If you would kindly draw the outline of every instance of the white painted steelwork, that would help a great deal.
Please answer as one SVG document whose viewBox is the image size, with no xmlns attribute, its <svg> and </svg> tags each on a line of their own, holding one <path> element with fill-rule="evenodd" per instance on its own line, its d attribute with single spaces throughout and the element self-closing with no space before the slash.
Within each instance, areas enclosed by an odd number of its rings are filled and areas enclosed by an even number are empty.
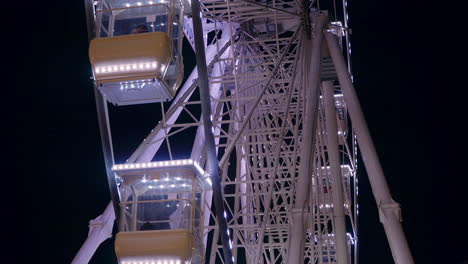
<svg viewBox="0 0 468 264">
<path fill-rule="evenodd" d="M 317 3 L 288 0 L 266 1 L 200 0 L 204 36 L 213 128 L 223 190 L 224 216 L 227 221 L 230 245 L 235 263 L 255 264 L 260 263 L 357 263 L 358 227 L 357 180 L 357 140 L 370 160 L 366 162 L 371 181 L 388 237 L 397 263 L 412 263 L 398 220 L 399 210 L 386 188 L 373 187 L 376 178 L 379 186 L 387 187 L 383 176 L 356 98 L 352 91 L 349 32 L 345 0 L 342 14 L 332 21 L 324 29 L 328 43 L 334 33 L 342 43 L 336 42 L 329 52 L 327 43 L 317 41 L 323 33 L 318 22 L 326 20 L 327 12 L 316 12 Z M 161 107 L 163 118 L 124 164 L 116 166 L 154 164 L 153 160 L 159 160 L 164 145 L 173 162 L 178 162 L 172 158 L 184 156 L 206 169 L 206 147 L 199 102 L 197 98 L 197 70 L 194 69 L 168 109 Z M 212 203 L 212 194 L 207 190 L 204 199 L 204 248 L 192 259 L 192 263 L 223 263 L 223 251 Z M 177 140 L 179 133 L 187 130 L 196 130 L 190 155 L 178 153 Z M 184 17 L 183 31 L 193 48 L 194 40 L 190 17 Z M 348 120 L 348 107 L 352 105 L 351 121 L 356 122 L 358 127 Z M 347 62 L 335 54 L 342 52 L 347 55 Z M 317 93 L 321 83 L 327 94 Z"/>
</svg>

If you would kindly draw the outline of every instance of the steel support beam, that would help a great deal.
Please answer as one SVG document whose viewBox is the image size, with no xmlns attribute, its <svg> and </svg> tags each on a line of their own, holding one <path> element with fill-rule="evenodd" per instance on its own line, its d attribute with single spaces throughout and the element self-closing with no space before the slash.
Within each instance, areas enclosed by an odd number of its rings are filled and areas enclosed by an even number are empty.
<svg viewBox="0 0 468 264">
<path fill-rule="evenodd" d="M 101 137 L 102 147 L 103 151 L 108 184 L 112 201 L 114 212 L 116 216 L 120 216 L 120 198 L 114 173 L 111 169 L 114 163 L 114 158 L 113 154 L 112 141 L 109 123 L 109 119 L 107 106 L 107 102 L 100 92 L 96 86 L 94 89 L 98 119 L 99 126 Z M 119 224 L 119 220 L 116 218 L 117 225 Z"/>
<path fill-rule="evenodd" d="M 198 0 L 192 0 L 191 6 L 192 8 L 192 16 L 194 36 L 198 74 L 198 82 L 200 94 L 203 121 L 205 137 L 205 141 L 207 152 L 207 161 L 208 169 L 212 182 L 213 195 L 216 211 L 216 217 L 218 224 L 220 237 L 223 247 L 224 263 L 229 264 L 233 263 L 231 248 L 228 234 L 227 221 L 223 215 L 225 211 L 222 193 L 221 180 L 219 174 L 219 169 L 213 130 L 209 85 L 208 84 L 208 75 L 205 54 L 205 49 L 201 17 L 200 4 Z"/>
<path fill-rule="evenodd" d="M 401 210 L 399 204 L 395 202 L 392 198 L 381 166 L 372 140 L 356 93 L 353 84 L 340 48 L 336 36 L 330 32 L 325 32 L 325 37 L 337 74 L 340 85 L 352 124 L 356 134 L 358 142 L 369 179 L 370 184 L 379 209 L 380 220 L 383 224 L 395 263 L 400 264 L 410 264 L 414 263 L 401 223 Z"/>
<path fill-rule="evenodd" d="M 88 237 L 71 263 L 74 264 L 88 264 L 97 249 L 101 243 L 112 236 L 112 231 L 115 218 L 114 212 L 113 208 L 112 203 L 109 203 L 105 210 L 101 215 L 94 219 L 90 221 L 89 226 L 89 230 Z"/>
<path fill-rule="evenodd" d="M 310 40 L 304 33 L 302 47 L 304 54 L 304 84 L 306 88 L 306 99 L 303 121 L 303 132 L 302 147 L 300 155 L 301 159 L 299 167 L 299 174 L 295 189 L 295 203 L 292 208 L 291 212 L 292 216 L 291 231 L 288 244 L 288 254 L 286 263 L 291 264 L 298 264 L 303 262 L 304 252 L 305 228 L 304 213 L 309 195 L 312 175 L 310 159 L 313 154 L 316 129 L 316 120 L 319 98 L 320 72 L 322 39 L 323 37 L 322 30 L 328 19 L 326 15 L 322 13 L 317 13 L 313 18 L 312 35 Z"/>
<path fill-rule="evenodd" d="M 345 215 L 344 208 L 343 189 L 341 165 L 339 151 L 338 136 L 334 95 L 333 88 L 333 81 L 324 81 L 322 84 L 322 91 L 325 114 L 327 145 L 327 151 L 329 159 L 330 169 L 332 181 L 331 183 L 332 187 L 333 213 L 336 254 L 337 264 L 348 264 L 348 257 L 346 235 Z"/>
<path fill-rule="evenodd" d="M 173 101 L 169 109 L 166 113 L 166 124 L 159 123 L 151 132 L 131 156 L 128 160 L 127 163 L 138 162 L 146 162 L 151 161 L 164 141 L 163 138 L 167 132 L 168 134 L 172 127 L 168 127 L 165 132 L 162 125 L 170 125 L 174 124 L 182 111 L 181 105 L 190 99 L 192 86 L 198 84 L 198 71 L 195 67 L 177 94 L 176 98 Z M 217 45 L 210 45 L 206 51 L 206 61 L 211 65 L 227 50 L 229 46 L 228 44 L 229 36 L 224 34 L 219 41 L 219 46 L 223 48 L 218 50 Z"/>
<path fill-rule="evenodd" d="M 107 102 L 95 85 L 94 90 L 98 120 L 100 134 L 105 164 L 107 178 L 115 215 L 119 215 L 120 207 L 119 205 L 120 199 L 114 174 L 111 169 L 114 163 L 114 160 L 111 134 L 108 115 Z M 84 3 L 85 7 L 88 35 L 88 43 L 95 37 L 95 18 L 93 2 L 92 0 L 85 0 Z"/>
</svg>

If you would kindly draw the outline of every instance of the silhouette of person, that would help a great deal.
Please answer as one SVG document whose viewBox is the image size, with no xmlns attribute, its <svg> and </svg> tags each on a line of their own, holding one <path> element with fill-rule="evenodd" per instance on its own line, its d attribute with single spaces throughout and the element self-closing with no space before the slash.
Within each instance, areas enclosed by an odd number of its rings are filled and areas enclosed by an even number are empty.
<svg viewBox="0 0 468 264">
<path fill-rule="evenodd" d="M 155 226 L 149 222 L 145 222 L 140 228 L 140 231 L 150 230 L 154 230 L 155 228 Z"/>
<path fill-rule="evenodd" d="M 134 29 L 133 29 L 131 33 L 134 34 L 146 33 L 150 31 L 149 30 L 148 28 L 145 24 L 141 24 L 139 25 Z"/>
</svg>

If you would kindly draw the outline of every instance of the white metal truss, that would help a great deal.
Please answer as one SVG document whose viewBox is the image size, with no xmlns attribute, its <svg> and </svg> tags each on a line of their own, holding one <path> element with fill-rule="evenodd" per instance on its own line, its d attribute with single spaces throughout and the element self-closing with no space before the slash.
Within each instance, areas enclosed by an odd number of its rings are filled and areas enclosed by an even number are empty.
<svg viewBox="0 0 468 264">
<path fill-rule="evenodd" d="M 305 91 L 301 55 L 304 48 L 300 44 L 303 36 L 299 27 L 294 31 L 280 35 L 280 33 L 253 36 L 252 32 L 237 30 L 242 28 L 244 4 L 240 7 L 232 6 L 228 2 L 202 1 L 204 18 L 214 23 L 215 34 L 221 33 L 222 37 L 207 47 L 207 56 L 217 57 L 209 66 L 209 81 L 212 100 L 213 121 L 222 172 L 222 185 L 224 189 L 224 199 L 234 257 L 250 263 L 285 263 L 290 232 L 291 207 L 294 199 L 294 189 L 299 171 L 301 143 L 303 135 L 303 119 Z M 305 234 L 304 256 L 307 262 L 322 263 L 333 262 L 335 254 L 332 205 L 329 175 L 317 169 L 308 211 L 317 210 L 306 215 L 311 224 L 318 220 L 321 225 L 309 224 Z M 196 106 L 201 102 L 189 99 L 196 85 L 189 82 L 184 85 L 178 97 L 164 115 L 163 119 L 128 162 L 151 160 L 163 143 L 171 153 L 171 143 L 179 131 L 201 126 L 202 120 L 188 108 Z M 214 215 L 211 211 L 211 196 L 207 195 L 205 212 L 206 236 L 209 263 L 222 263 L 222 247 L 218 238 L 217 227 Z M 204 161 L 203 150 L 203 130 L 198 129 L 191 156 L 195 160 Z M 326 155 L 326 142 L 318 139 L 315 168 L 326 167 L 328 161 L 319 157 Z M 340 142 L 346 145 L 347 130 L 346 115 L 342 113 L 340 123 L 343 127 L 339 132 Z M 350 199 L 354 184 L 347 184 L 347 213 L 352 217 L 354 200 Z M 214 10 L 220 11 L 220 7 L 229 9 L 233 13 L 241 14 L 229 22 L 229 14 L 221 12 L 219 20 Z M 175 122 L 176 113 L 184 113 L 191 118 L 188 122 Z M 297 20 L 296 16 L 281 12 L 280 18 Z M 336 100 L 339 111 L 346 112 L 343 100 Z M 350 157 L 349 148 L 343 147 L 342 154 Z M 353 179 L 351 170 L 346 173 L 347 181 Z M 258 11 L 271 16 L 270 8 Z M 232 155 L 224 155 L 230 147 L 234 148 Z M 322 240 L 329 243 L 326 247 L 316 241 Z M 348 236 L 354 239 L 356 233 L 350 232 Z M 350 167 L 354 166 L 353 159 L 349 158 Z M 325 133 L 317 132 L 318 138 Z M 217 55 L 212 56 L 216 46 Z M 223 45 L 227 40 L 228 46 Z"/>
<path fill-rule="evenodd" d="M 357 201 L 357 139 L 352 124 L 348 120 L 348 107 L 339 85 L 334 66 L 325 46 L 321 47 L 320 96 L 313 97 L 318 106 L 315 116 L 314 131 L 305 131 L 306 100 L 311 84 L 304 81 L 309 72 L 306 66 L 311 47 L 304 40 L 310 37 L 308 27 L 314 27 L 314 19 L 309 26 L 304 21 L 302 2 L 291 0 L 268 1 L 240 0 L 200 0 L 205 38 L 213 126 L 220 167 L 225 212 L 222 212 L 227 220 L 232 251 L 236 263 L 287 263 L 291 240 L 299 238 L 301 255 L 297 263 L 357 263 L 357 217 L 359 212 Z M 190 158 L 201 164 L 205 163 L 204 135 L 197 89 L 197 70 L 194 69 L 170 106 L 166 108 L 161 103 L 162 119 L 128 160 L 129 163 L 156 160 L 167 153 L 171 159 L 188 154 L 177 153 L 177 138 L 181 132 L 189 130 L 195 133 Z M 223 263 L 223 252 L 212 204 L 212 196 L 207 192 L 204 203 L 204 239 L 206 250 L 191 263 Z M 308 166 L 309 183 L 305 202 L 300 209 L 297 205 L 297 190 L 300 186 L 301 166 Z M 193 33 L 189 18 L 185 18 L 184 33 L 193 47 Z M 305 147 L 304 142 L 311 138 L 313 143 L 310 159 L 300 156 Z M 303 231 L 298 237 L 292 230 L 299 212 Z M 340 237 L 345 240 L 345 249 L 339 252 Z M 382 215 L 391 213 L 390 209 L 381 208 Z M 338 207 L 342 209 L 342 220 L 336 220 L 340 217 Z M 350 43 L 346 32 L 346 47 Z M 332 154 L 334 148 L 338 156 Z"/>
</svg>

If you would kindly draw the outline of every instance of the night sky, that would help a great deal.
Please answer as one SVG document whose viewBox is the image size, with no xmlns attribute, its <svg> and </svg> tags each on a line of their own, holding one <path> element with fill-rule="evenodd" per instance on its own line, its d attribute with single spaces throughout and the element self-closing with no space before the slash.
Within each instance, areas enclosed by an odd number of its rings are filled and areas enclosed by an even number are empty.
<svg viewBox="0 0 468 264">
<path fill-rule="evenodd" d="M 82 0 L 59 1 L 42 8 L 37 19 L 26 27 L 18 49 L 27 48 L 28 58 L 36 66 L 20 95 L 30 109 L 19 127 L 25 135 L 23 139 L 30 150 L 26 159 L 34 169 L 21 173 L 21 214 L 23 235 L 15 247 L 28 262 L 43 263 L 69 263 L 85 240 L 88 232 L 88 221 L 102 213 L 110 198 L 106 179 L 89 64 L 87 55 L 88 47 L 84 10 Z M 421 94 L 428 86 L 422 86 L 426 65 L 420 60 L 424 55 L 417 39 L 406 29 L 415 19 L 414 15 L 391 6 L 389 1 L 367 1 L 351 0 L 349 4 L 352 29 L 352 56 L 355 85 L 394 199 L 402 205 L 404 226 L 416 263 L 457 263 L 468 258 L 467 243 L 453 243 L 454 238 L 467 237 L 466 219 L 460 216 L 448 221 L 440 214 L 451 215 L 450 206 L 434 197 L 441 194 L 439 181 L 434 178 L 428 158 L 430 145 L 426 143 L 429 131 L 427 110 L 428 106 Z M 360 264 L 393 263 L 383 229 L 379 221 L 376 207 L 361 161 L 359 165 L 360 215 Z M 111 107 L 111 121 L 115 130 L 116 162 L 123 162 L 140 143 L 160 118 L 159 105 L 128 107 L 120 110 Z M 98 250 L 90 263 L 116 263 L 113 251 L 113 239 L 108 239 Z M 186 64 L 186 74 L 191 72 L 193 61 Z M 28 167 L 17 163 L 20 168 Z"/>
</svg>

